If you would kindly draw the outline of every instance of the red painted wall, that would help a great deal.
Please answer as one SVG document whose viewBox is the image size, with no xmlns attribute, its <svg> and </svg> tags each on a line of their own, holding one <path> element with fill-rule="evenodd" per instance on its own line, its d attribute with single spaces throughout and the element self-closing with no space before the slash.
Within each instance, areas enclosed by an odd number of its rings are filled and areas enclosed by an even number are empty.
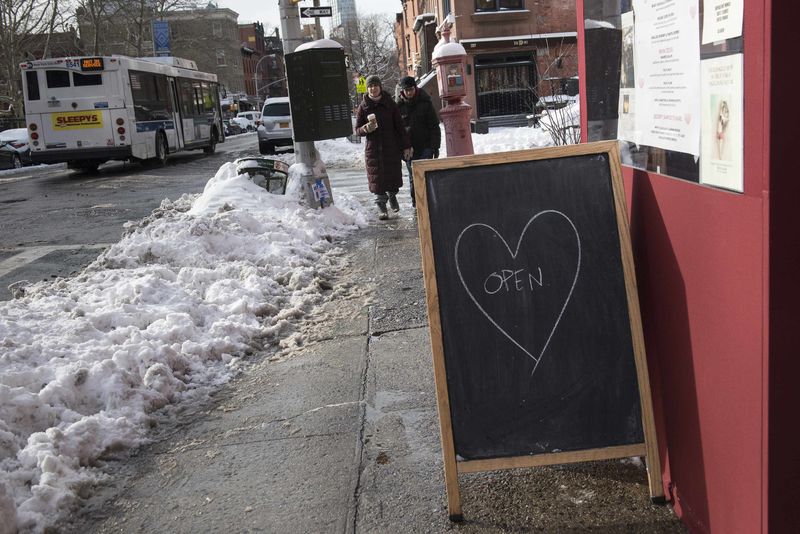
<svg viewBox="0 0 800 534">
<path fill-rule="evenodd" d="M 745 194 L 731 193 L 623 166 L 642 313 L 666 489 L 678 514 L 693 532 L 736 534 L 800 532 L 800 447 L 796 439 L 800 399 L 800 315 L 796 310 L 800 296 L 800 246 L 799 231 L 800 176 L 790 154 L 797 151 L 798 112 L 787 107 L 797 107 L 797 92 L 789 78 L 798 63 L 796 39 L 797 3 L 783 2 L 779 9 L 768 0 L 744 0 Z M 586 59 L 582 32 L 583 0 L 577 2 L 582 110 L 582 132 L 586 132 Z"/>
</svg>

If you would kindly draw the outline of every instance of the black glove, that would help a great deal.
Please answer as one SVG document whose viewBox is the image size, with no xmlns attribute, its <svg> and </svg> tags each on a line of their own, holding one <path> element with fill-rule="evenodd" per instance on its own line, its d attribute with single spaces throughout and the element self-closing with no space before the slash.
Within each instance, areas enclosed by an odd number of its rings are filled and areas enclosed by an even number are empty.
<svg viewBox="0 0 800 534">
<path fill-rule="evenodd" d="M 436 159 L 439 157 L 439 149 L 437 148 L 438 149 L 434 149 L 432 155 L 433 158 Z"/>
</svg>

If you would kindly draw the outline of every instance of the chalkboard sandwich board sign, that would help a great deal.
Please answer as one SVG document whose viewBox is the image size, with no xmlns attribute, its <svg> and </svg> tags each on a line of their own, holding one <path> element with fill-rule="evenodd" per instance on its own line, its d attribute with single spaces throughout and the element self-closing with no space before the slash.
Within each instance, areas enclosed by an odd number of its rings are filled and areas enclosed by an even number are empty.
<svg viewBox="0 0 800 534">
<path fill-rule="evenodd" d="M 651 499 L 664 501 L 628 224 L 616 141 L 596 143 L 414 162 L 414 177 L 450 519 L 462 519 L 457 474 L 462 473 L 646 455 Z"/>
</svg>

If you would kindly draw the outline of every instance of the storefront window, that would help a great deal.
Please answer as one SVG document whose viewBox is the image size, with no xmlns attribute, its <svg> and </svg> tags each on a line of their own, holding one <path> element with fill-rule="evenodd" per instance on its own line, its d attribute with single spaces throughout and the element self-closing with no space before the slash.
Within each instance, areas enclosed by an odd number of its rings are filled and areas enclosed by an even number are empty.
<svg viewBox="0 0 800 534">
<path fill-rule="evenodd" d="M 584 28 L 586 55 L 586 108 L 588 141 L 619 139 L 623 164 L 677 178 L 742 192 L 743 130 L 741 0 L 724 3 L 726 17 L 720 17 L 719 1 L 680 0 L 663 4 L 634 3 L 629 0 L 584 0 Z M 704 7 L 712 12 L 704 32 Z"/>
</svg>

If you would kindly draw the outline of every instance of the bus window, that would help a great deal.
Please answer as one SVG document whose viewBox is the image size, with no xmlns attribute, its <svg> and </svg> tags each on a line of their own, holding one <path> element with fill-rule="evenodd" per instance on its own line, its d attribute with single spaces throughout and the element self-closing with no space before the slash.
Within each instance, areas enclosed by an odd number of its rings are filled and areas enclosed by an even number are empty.
<svg viewBox="0 0 800 534">
<path fill-rule="evenodd" d="M 47 70 L 46 73 L 47 88 L 51 89 L 54 88 L 59 88 L 70 87 L 70 80 L 68 71 L 60 70 Z"/>
<path fill-rule="evenodd" d="M 28 100 L 33 101 L 40 99 L 40 93 L 38 77 L 38 71 L 26 71 L 26 81 L 28 96 Z"/>
<path fill-rule="evenodd" d="M 216 112 L 219 108 L 220 103 L 219 102 L 219 91 L 218 84 L 210 84 L 210 88 L 212 101 L 213 110 Z"/>
<path fill-rule="evenodd" d="M 73 72 L 73 85 L 76 87 L 89 86 L 102 85 L 102 76 L 99 74 L 85 74 Z"/>
<path fill-rule="evenodd" d="M 179 78 L 178 81 L 178 85 L 181 109 L 181 115 L 185 118 L 190 118 L 195 116 L 196 114 L 194 110 L 194 94 L 191 80 Z"/>
<path fill-rule="evenodd" d="M 193 84 L 194 92 L 195 116 L 202 116 L 204 112 L 203 111 L 204 108 L 203 101 L 202 85 L 200 81 L 194 81 Z"/>
<path fill-rule="evenodd" d="M 206 82 L 202 82 L 203 92 L 203 109 L 204 113 L 209 114 L 213 114 L 216 108 L 216 91 L 214 86 Z"/>
<path fill-rule="evenodd" d="M 169 96 L 166 76 L 136 71 L 130 71 L 131 88 L 136 120 L 143 121 L 166 120 L 171 118 L 170 114 L 172 107 Z"/>
</svg>

